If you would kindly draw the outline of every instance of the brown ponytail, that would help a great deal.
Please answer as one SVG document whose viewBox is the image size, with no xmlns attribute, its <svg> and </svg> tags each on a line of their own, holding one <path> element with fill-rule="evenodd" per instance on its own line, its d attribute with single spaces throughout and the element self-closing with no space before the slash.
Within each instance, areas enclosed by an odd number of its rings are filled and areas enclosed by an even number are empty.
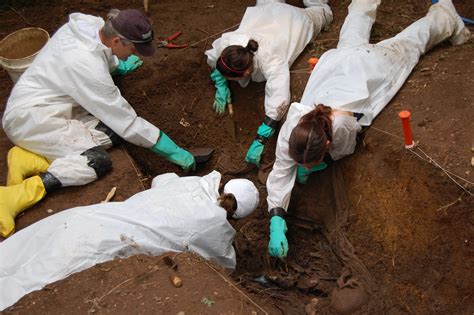
<svg viewBox="0 0 474 315">
<path fill-rule="evenodd" d="M 221 207 L 225 209 L 227 213 L 227 218 L 231 218 L 237 209 L 237 201 L 234 195 L 230 193 L 222 193 L 218 199 L 220 207 Z"/>
<path fill-rule="evenodd" d="M 332 142 L 332 121 L 330 117 L 331 112 L 331 108 L 320 103 L 316 108 L 302 117 L 290 135 L 289 144 L 289 155 L 299 164 L 304 164 L 316 162 L 321 162 L 328 150 L 327 141 Z"/>
<path fill-rule="evenodd" d="M 245 71 L 253 66 L 253 60 L 254 54 L 258 49 L 258 43 L 254 40 L 250 39 L 245 47 L 238 45 L 232 45 L 225 48 L 222 52 L 216 63 L 216 67 L 222 75 L 232 78 L 239 78 L 244 76 Z"/>
</svg>

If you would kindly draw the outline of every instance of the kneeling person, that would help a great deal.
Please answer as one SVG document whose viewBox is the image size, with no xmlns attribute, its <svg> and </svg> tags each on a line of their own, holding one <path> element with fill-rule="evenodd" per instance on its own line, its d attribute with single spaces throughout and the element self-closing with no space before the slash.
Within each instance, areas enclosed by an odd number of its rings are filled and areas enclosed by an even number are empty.
<svg viewBox="0 0 474 315">
<path fill-rule="evenodd" d="M 27 151 L 16 148 L 9 153 L 9 169 L 15 169 L 14 173 L 25 176 L 13 176 L 6 187 L 0 187 L 0 235 L 5 237 L 14 232 L 14 216 L 41 200 L 46 194 L 61 187 L 82 185 L 92 182 L 109 171 L 112 164 L 106 150 L 123 139 L 136 145 L 148 148 L 186 170 L 194 168 L 194 156 L 176 145 L 165 133 L 149 122 L 138 116 L 113 82 L 111 74 L 123 74 L 137 68 L 142 62 L 135 54 L 150 56 L 154 54 L 153 30 L 147 18 L 137 10 L 112 11 L 107 22 L 98 17 L 77 13 L 71 14 L 69 22 L 60 28 L 43 48 L 33 62 L 14 87 L 9 98 L 2 121 L 5 132 L 12 142 Z"/>
</svg>

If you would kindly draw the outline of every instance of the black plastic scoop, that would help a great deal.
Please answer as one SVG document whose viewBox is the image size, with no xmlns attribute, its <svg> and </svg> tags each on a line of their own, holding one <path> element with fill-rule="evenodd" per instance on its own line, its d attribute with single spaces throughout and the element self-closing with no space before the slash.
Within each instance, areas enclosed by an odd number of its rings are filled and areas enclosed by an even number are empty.
<svg viewBox="0 0 474 315">
<path fill-rule="evenodd" d="M 203 163 L 207 162 L 210 158 L 214 150 L 215 149 L 209 148 L 192 148 L 194 149 L 190 149 L 189 151 L 194 157 L 197 164 Z"/>
</svg>

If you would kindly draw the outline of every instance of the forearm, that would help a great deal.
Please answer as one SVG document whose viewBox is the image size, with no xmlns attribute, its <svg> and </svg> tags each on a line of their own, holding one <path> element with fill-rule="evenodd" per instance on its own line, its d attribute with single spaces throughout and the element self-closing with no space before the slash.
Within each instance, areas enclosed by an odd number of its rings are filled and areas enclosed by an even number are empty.
<svg viewBox="0 0 474 315">
<path fill-rule="evenodd" d="M 265 114 L 269 117 L 274 120 L 279 121 L 284 117 L 288 110 L 291 95 L 290 92 L 290 79 L 289 72 L 287 64 L 278 66 L 278 68 L 273 70 L 271 75 L 267 79 L 265 87 L 265 98 L 264 102 Z"/>
<path fill-rule="evenodd" d="M 158 128 L 144 119 L 138 116 L 129 103 L 121 96 L 120 92 L 113 82 L 109 74 L 100 73 L 96 75 L 95 80 L 84 78 L 84 74 L 79 74 L 74 71 L 71 75 L 74 80 L 71 80 L 73 83 L 68 92 L 71 97 L 87 111 L 114 131 L 118 135 L 125 140 L 139 146 L 146 147 L 150 147 L 155 144 L 160 132 Z"/>
<path fill-rule="evenodd" d="M 267 187 L 268 194 L 267 198 L 268 210 L 280 207 L 287 211 L 290 200 L 292 189 L 293 189 L 296 176 L 296 164 L 293 166 L 288 165 L 284 168 L 282 161 L 275 160 L 275 163 L 272 172 L 270 173 L 266 183 Z"/>
</svg>

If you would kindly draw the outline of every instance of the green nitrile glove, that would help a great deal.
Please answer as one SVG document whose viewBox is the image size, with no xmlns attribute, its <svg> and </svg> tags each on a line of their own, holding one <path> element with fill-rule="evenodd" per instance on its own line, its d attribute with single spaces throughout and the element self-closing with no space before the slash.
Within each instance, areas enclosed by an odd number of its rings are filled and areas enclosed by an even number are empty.
<svg viewBox="0 0 474 315">
<path fill-rule="evenodd" d="M 270 220 L 270 239 L 268 247 L 269 254 L 274 257 L 286 257 L 288 252 L 289 248 L 288 242 L 285 234 L 287 231 L 287 226 L 285 221 L 282 217 L 278 216 L 273 216 Z"/>
<path fill-rule="evenodd" d="M 195 160 L 192 154 L 176 145 L 162 130 L 160 136 L 157 142 L 151 149 L 154 152 L 164 157 L 169 161 L 182 167 L 184 171 L 195 170 Z"/>
<path fill-rule="evenodd" d="M 264 144 L 257 140 L 254 140 L 251 145 L 249 149 L 245 158 L 245 161 L 256 165 L 259 166 L 261 158 L 264 148 Z M 276 130 L 263 123 L 259 126 L 257 133 L 260 137 L 267 139 L 273 135 L 275 131 Z"/>
<path fill-rule="evenodd" d="M 302 184 L 306 184 L 310 174 L 314 173 L 314 172 L 323 170 L 327 168 L 327 164 L 325 162 L 321 162 L 320 164 L 314 166 L 309 170 L 304 167 L 305 166 L 299 165 L 297 167 L 297 176 L 296 178 L 298 183 Z"/>
<path fill-rule="evenodd" d="M 211 78 L 214 83 L 216 88 L 215 99 L 213 105 L 213 110 L 220 115 L 224 114 L 226 109 L 226 105 L 231 102 L 231 93 L 228 84 L 227 79 L 215 68 L 211 73 Z"/>
<path fill-rule="evenodd" d="M 118 65 L 115 69 L 111 74 L 114 75 L 125 75 L 130 73 L 139 68 L 143 63 L 143 62 L 138 56 L 134 55 L 130 55 L 126 61 L 120 60 Z"/>
</svg>

